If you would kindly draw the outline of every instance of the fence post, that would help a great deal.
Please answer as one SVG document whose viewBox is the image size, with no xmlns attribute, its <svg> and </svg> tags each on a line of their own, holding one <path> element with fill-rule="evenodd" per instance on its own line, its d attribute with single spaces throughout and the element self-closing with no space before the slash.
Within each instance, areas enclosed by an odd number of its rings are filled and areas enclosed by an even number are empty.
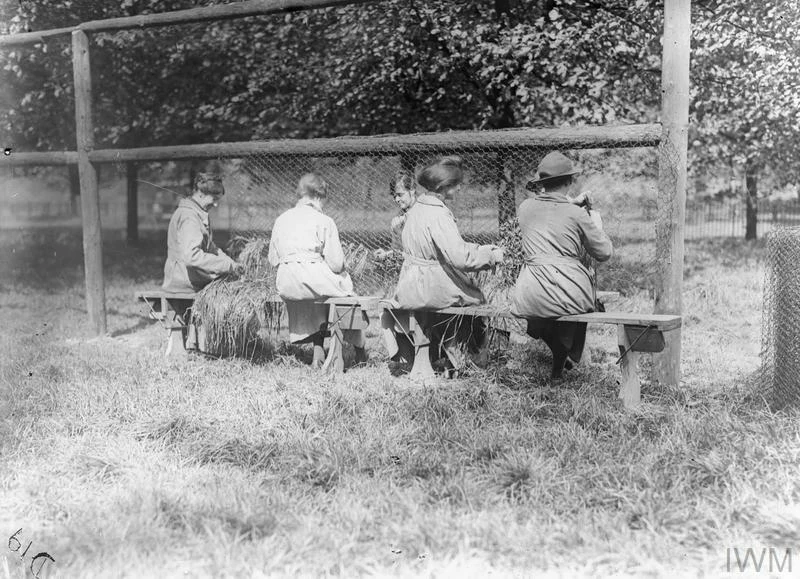
<svg viewBox="0 0 800 579">
<path fill-rule="evenodd" d="M 96 335 L 106 334 L 107 327 L 102 257 L 102 242 L 98 180 L 96 167 L 89 161 L 88 153 L 94 148 L 94 141 L 92 117 L 90 60 L 88 36 L 81 30 L 74 30 L 72 34 L 73 68 L 75 91 L 75 105 L 78 169 L 80 185 L 87 310 Z"/>
<path fill-rule="evenodd" d="M 662 63 L 662 138 L 659 147 L 659 187 L 658 196 L 659 208 L 656 224 L 657 274 L 655 292 L 655 313 L 681 315 L 684 255 L 684 227 L 686 199 L 689 91 L 689 62 L 691 31 L 690 0 L 664 0 L 664 27 Z M 680 381 L 681 331 L 668 332 L 664 351 L 654 357 L 653 378 L 663 384 L 677 385 Z"/>
</svg>

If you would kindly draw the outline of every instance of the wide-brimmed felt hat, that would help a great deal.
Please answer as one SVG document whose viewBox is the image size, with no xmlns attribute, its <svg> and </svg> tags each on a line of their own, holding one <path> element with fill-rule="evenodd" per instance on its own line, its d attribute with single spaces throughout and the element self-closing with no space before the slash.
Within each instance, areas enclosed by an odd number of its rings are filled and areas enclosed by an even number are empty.
<svg viewBox="0 0 800 579">
<path fill-rule="evenodd" d="M 526 188 L 531 190 L 533 186 L 554 179 L 573 175 L 581 173 L 581 170 L 575 169 L 571 160 L 560 152 L 554 151 L 546 155 L 541 161 L 538 166 L 535 178 L 530 181 L 526 184 Z"/>
</svg>

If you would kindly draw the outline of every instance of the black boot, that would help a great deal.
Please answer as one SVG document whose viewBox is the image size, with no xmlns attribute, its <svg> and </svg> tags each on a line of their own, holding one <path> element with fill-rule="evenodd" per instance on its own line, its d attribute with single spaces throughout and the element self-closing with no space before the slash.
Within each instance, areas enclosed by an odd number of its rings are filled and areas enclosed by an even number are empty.
<svg viewBox="0 0 800 579">
<path fill-rule="evenodd" d="M 368 361 L 368 356 L 365 348 L 361 347 L 354 347 L 355 353 L 355 366 L 365 366 Z"/>
<path fill-rule="evenodd" d="M 567 352 L 563 350 L 558 349 L 553 352 L 553 360 L 551 376 L 554 379 L 560 378 L 564 369 L 566 362 L 568 358 Z"/>
</svg>

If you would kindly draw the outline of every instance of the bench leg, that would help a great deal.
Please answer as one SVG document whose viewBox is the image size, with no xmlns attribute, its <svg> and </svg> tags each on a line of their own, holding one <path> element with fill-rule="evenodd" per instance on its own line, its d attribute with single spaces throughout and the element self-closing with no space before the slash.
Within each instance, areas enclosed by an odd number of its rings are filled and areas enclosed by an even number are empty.
<svg viewBox="0 0 800 579">
<path fill-rule="evenodd" d="M 171 310 L 166 312 L 165 319 L 169 331 L 169 335 L 165 355 L 168 358 L 179 359 L 187 357 L 184 339 L 184 329 L 182 324 L 180 324 L 174 311 Z"/>
<path fill-rule="evenodd" d="M 322 367 L 322 372 L 344 373 L 343 347 L 343 335 L 337 314 L 337 309 L 335 305 L 331 305 L 329 309 L 329 320 L 330 342 L 328 354 Z"/>
<path fill-rule="evenodd" d="M 623 405 L 626 409 L 630 409 L 634 408 L 640 404 L 640 382 L 638 374 L 638 363 L 639 353 L 632 351 L 627 351 L 620 361 L 621 373 L 621 379 L 619 397 L 622 401 Z M 630 343 L 628 339 L 623 325 L 618 325 L 618 343 L 621 356 L 630 347 Z"/>
<path fill-rule="evenodd" d="M 423 330 L 419 325 L 413 312 L 409 312 L 409 330 L 413 333 L 415 354 L 414 361 L 409 377 L 419 379 L 429 378 L 436 375 L 431 365 L 429 352 L 430 340 Z"/>
</svg>

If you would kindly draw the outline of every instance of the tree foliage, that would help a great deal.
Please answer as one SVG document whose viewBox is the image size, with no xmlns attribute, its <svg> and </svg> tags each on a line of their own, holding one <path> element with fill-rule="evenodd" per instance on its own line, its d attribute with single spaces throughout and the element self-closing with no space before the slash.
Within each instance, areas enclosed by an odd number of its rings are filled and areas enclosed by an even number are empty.
<svg viewBox="0 0 800 579">
<path fill-rule="evenodd" d="M 272 138 L 592 123 L 646 122 L 658 119 L 663 5 L 659 0 L 427 0 L 387 0 L 361 5 L 165 28 L 98 34 L 92 37 L 93 94 L 98 145 L 137 146 Z M 795 0 L 698 0 L 693 3 L 691 158 L 694 168 L 722 162 L 757 169 L 780 166 L 786 179 L 797 178 L 797 134 L 800 106 L 800 51 L 791 27 L 800 15 Z M 75 147 L 69 37 L 0 52 L 2 99 L 0 127 L 20 149 L 61 149 Z M 0 21 L 9 23 L 3 32 L 58 28 L 93 19 L 167 11 L 215 3 L 186 0 L 25 0 L 0 3 Z"/>
<path fill-rule="evenodd" d="M 767 167 L 779 168 L 780 179 L 796 181 L 800 167 L 800 141 L 797 136 L 800 125 L 800 46 L 793 28 L 800 17 L 800 4 L 791 0 L 765 0 L 758 2 L 743 0 L 713 0 L 699 5 L 693 37 L 692 68 L 692 154 L 696 162 L 708 165 L 720 162 L 745 168 L 748 173 L 757 173 Z"/>
<path fill-rule="evenodd" d="M 622 0 L 601 5 L 578 0 L 504 2 L 500 0 L 471 2 L 392 0 L 379 3 L 267 17 L 93 36 L 93 78 L 98 142 L 111 145 L 162 144 L 273 137 L 423 131 L 457 128 L 526 126 L 589 122 L 638 121 L 652 116 L 657 99 L 658 56 L 653 49 L 658 40 L 658 24 L 653 22 L 654 7 L 646 0 L 637 1 L 633 10 Z M 65 148 L 73 141 L 72 129 L 64 112 L 73 110 L 69 42 L 54 40 L 3 54 L 3 80 L 14 89 L 6 93 L 4 124 L 22 144 L 39 148 Z M 13 9 L 12 29 L 43 29 L 66 26 L 87 20 L 184 8 L 195 3 L 177 0 L 121 0 L 109 3 L 62 0 L 28 0 Z M 52 111 L 53 119 L 41 119 L 42 108 Z"/>
</svg>

